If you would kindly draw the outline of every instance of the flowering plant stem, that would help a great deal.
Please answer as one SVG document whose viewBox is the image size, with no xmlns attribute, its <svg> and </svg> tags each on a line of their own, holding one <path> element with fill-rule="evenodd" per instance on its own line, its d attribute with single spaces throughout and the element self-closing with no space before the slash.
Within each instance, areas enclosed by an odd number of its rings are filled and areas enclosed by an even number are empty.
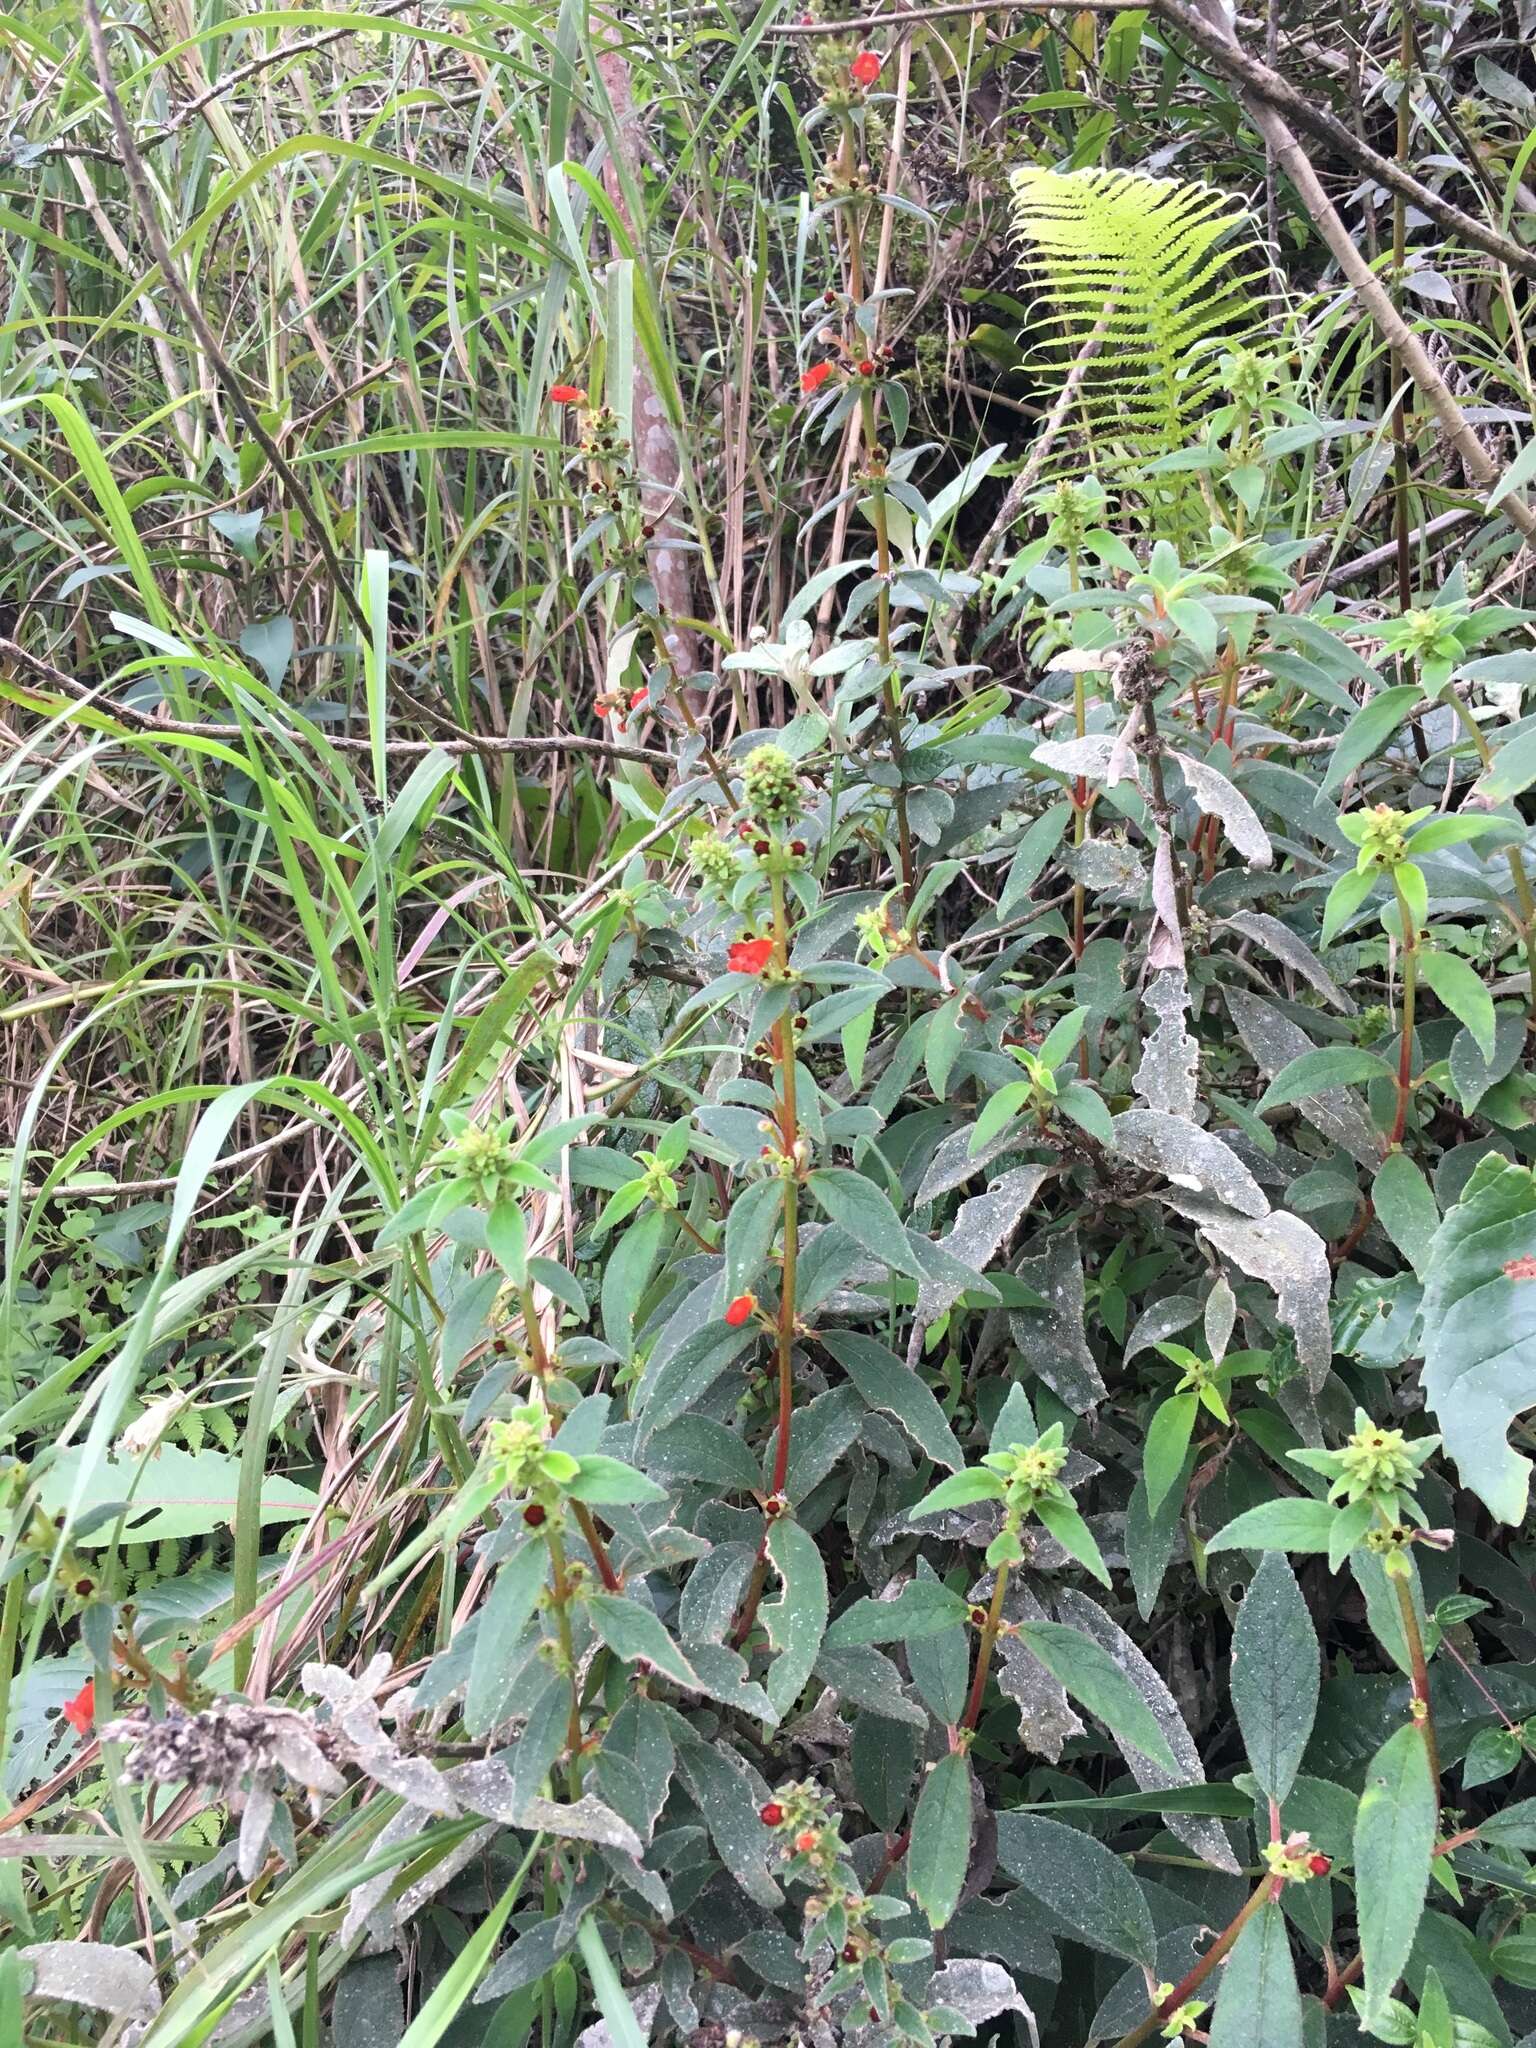
<svg viewBox="0 0 1536 2048">
<path fill-rule="evenodd" d="M 1394 873 L 1393 884 L 1403 931 L 1402 1002 L 1401 1035 L 1397 1080 L 1397 1101 L 1390 1142 L 1394 1147 L 1402 1143 L 1413 1086 L 1412 1067 L 1418 960 L 1418 934 L 1411 910 L 1400 883 Z"/>
<path fill-rule="evenodd" d="M 890 624 L 889 590 L 891 563 L 887 510 L 885 458 L 877 443 L 876 394 L 867 388 L 861 398 L 864 433 L 869 452 L 869 473 L 872 520 L 875 528 L 878 584 L 877 599 L 877 639 L 881 668 L 883 714 L 893 765 L 900 776 L 903 759 L 900 704 L 896 686 Z M 893 793 L 904 901 L 910 906 L 917 882 L 904 784 L 899 782 Z"/>
<path fill-rule="evenodd" d="M 774 1027 L 774 1041 L 780 1088 L 779 1124 L 782 1150 L 789 1167 L 783 1179 L 783 1250 L 777 1331 L 778 1441 L 771 1493 L 781 1495 L 787 1476 L 791 1438 L 793 1392 L 792 1351 L 796 1314 L 796 1288 L 798 1253 L 798 1209 L 797 1152 L 799 1135 L 796 1092 L 796 1048 L 792 1012 L 784 1013 Z M 788 965 L 789 936 L 784 879 L 779 873 L 771 877 L 776 964 L 782 972 Z"/>
<path fill-rule="evenodd" d="M 991 1599 L 978 1643 L 972 1685 L 960 1726 L 963 1730 L 974 1730 L 977 1724 L 995 1644 L 1001 1628 L 1004 1602 L 1010 1569 L 1006 1563 L 998 1567 Z"/>
<path fill-rule="evenodd" d="M 1168 2016 L 1189 1999 L 1230 1951 L 1247 1923 L 1265 1902 L 1278 1899 L 1284 1880 L 1265 1876 L 1216 1941 L 1177 1985 L 1160 2000 L 1149 2017 L 1115 2044 L 1115 2048 L 1138 2048 L 1161 2026 Z"/>
<path fill-rule="evenodd" d="M 552 1523 L 546 1525 L 545 1534 L 551 1565 L 553 1592 L 552 1606 L 562 1662 L 568 1674 L 571 1688 L 571 1703 L 567 1731 L 567 1747 L 569 1752 L 568 1781 L 572 1798 L 580 1797 L 582 1776 L 582 1725 L 580 1689 L 569 1610 L 573 1594 L 563 1542 L 557 1527 Z"/>
<path fill-rule="evenodd" d="M 796 1051 L 793 1010 L 787 1011 L 773 1025 L 772 1043 L 779 1088 L 777 1123 L 784 1162 L 780 1296 L 776 1328 L 777 1400 L 778 1429 L 770 1499 L 778 1503 L 788 1477 L 793 1421 L 793 1345 L 796 1321 L 799 1207 L 798 1158 L 799 1132 L 796 1089 Z M 767 1544 L 773 1517 L 766 1514 L 759 1549 L 740 1614 L 731 1635 L 738 1645 L 746 1639 L 755 1620 L 767 1577 Z M 774 936 L 774 965 L 779 972 L 787 971 L 790 939 L 786 893 L 782 874 L 771 877 Z"/>
</svg>

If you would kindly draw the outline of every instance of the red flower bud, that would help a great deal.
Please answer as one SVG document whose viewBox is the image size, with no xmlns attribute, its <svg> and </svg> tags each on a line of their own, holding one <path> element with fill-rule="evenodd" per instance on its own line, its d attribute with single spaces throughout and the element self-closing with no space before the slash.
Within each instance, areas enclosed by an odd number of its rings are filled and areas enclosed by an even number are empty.
<svg viewBox="0 0 1536 2048">
<path fill-rule="evenodd" d="M 732 944 L 727 952 L 727 966 L 729 971 L 751 975 L 761 974 L 768 965 L 774 950 L 774 941 L 767 937 L 740 941 Z"/>
<path fill-rule="evenodd" d="M 79 1692 L 64 1704 L 62 1711 L 63 1717 L 82 1739 L 88 1738 L 94 1725 L 95 1707 L 94 1678 L 88 1678 Z"/>
<path fill-rule="evenodd" d="M 1314 1876 L 1326 1876 L 1331 1868 L 1331 1859 L 1325 1854 L 1318 1852 L 1308 1858 L 1308 1868 Z"/>
<path fill-rule="evenodd" d="M 766 1826 L 779 1827 L 784 1819 L 784 1808 L 776 1801 L 769 1801 L 760 1810 L 760 1819 Z"/>
<path fill-rule="evenodd" d="M 535 1502 L 526 1506 L 523 1511 L 522 1517 L 526 1525 L 532 1528 L 537 1528 L 543 1525 L 547 1519 L 547 1510 L 542 1504 Z"/>
<path fill-rule="evenodd" d="M 833 365 L 823 361 L 811 366 L 802 374 L 801 381 L 802 392 L 809 396 L 817 392 L 832 374 Z"/>
<path fill-rule="evenodd" d="M 734 1298 L 727 1306 L 724 1319 L 730 1328 L 739 1328 L 747 1322 L 756 1310 L 757 1304 L 756 1295 L 749 1291 Z"/>
<path fill-rule="evenodd" d="M 857 367 L 859 374 L 864 377 L 870 377 L 875 374 L 876 366 L 874 361 L 868 357 L 859 361 Z"/>
<path fill-rule="evenodd" d="M 858 52 L 850 67 L 851 77 L 856 84 L 862 87 L 867 87 L 875 83 L 880 74 L 882 61 L 878 54 L 868 49 Z"/>
<path fill-rule="evenodd" d="M 851 1964 L 859 1960 L 859 1951 L 853 1943 L 849 1942 L 842 1948 L 842 1961 Z"/>
<path fill-rule="evenodd" d="M 557 405 L 579 404 L 585 401 L 587 394 L 584 389 L 570 384 L 558 383 L 550 387 L 549 396 L 551 402 Z"/>
</svg>

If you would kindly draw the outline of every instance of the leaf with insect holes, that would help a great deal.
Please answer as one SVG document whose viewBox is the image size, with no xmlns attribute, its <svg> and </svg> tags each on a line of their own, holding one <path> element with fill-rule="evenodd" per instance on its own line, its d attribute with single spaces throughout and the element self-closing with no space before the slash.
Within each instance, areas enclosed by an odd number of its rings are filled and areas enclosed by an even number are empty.
<svg viewBox="0 0 1536 2048">
<path fill-rule="evenodd" d="M 1251 1277 L 1261 1280 L 1274 1291 L 1278 1318 L 1294 1335 L 1297 1358 L 1310 1388 L 1320 1389 L 1332 1363 L 1333 1341 L 1329 1308 L 1333 1277 L 1326 1243 L 1305 1220 L 1281 1210 L 1256 1219 L 1221 1210 L 1217 1204 L 1173 1190 L 1163 1193 L 1163 1202 L 1196 1223 L 1214 1248 Z"/>
<path fill-rule="evenodd" d="M 1252 1173 L 1226 1142 L 1186 1119 L 1149 1109 L 1131 1109 L 1120 1113 L 1113 1119 L 1113 1144 L 1116 1154 L 1137 1167 L 1161 1174 L 1178 1187 L 1213 1199 L 1247 1217 L 1266 1216 L 1271 1205 Z"/>
<path fill-rule="evenodd" d="M 906 1864 L 908 1889 L 935 1930 L 943 1928 L 953 1915 L 963 1887 L 970 1856 L 972 1829 L 972 1803 L 969 1759 L 959 1752 L 943 1756 L 926 1777 L 913 1817 Z"/>
<path fill-rule="evenodd" d="M 1501 1521 L 1520 1524 L 1526 1512 L 1531 1462 L 1507 1443 L 1513 1417 L 1536 1405 L 1536 1175 L 1494 1153 L 1480 1161 L 1431 1241 L 1424 1268 L 1425 1290 L 1421 1313 L 1424 1393 L 1462 1480 Z"/>
<path fill-rule="evenodd" d="M 1227 777 L 1205 762 L 1176 751 L 1171 757 L 1178 762 L 1200 811 L 1218 818 L 1229 842 L 1250 868 L 1268 868 L 1274 863 L 1273 845 L 1250 802 Z"/>
</svg>

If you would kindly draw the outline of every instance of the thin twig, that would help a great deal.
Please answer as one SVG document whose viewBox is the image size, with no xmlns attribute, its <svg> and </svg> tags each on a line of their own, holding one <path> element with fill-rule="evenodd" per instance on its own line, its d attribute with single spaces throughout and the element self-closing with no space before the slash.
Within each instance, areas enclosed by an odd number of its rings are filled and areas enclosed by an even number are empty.
<svg viewBox="0 0 1536 2048">
<path fill-rule="evenodd" d="M 1166 24 L 1179 30 L 1226 75 L 1240 84 L 1250 104 L 1253 97 L 1280 111 L 1299 128 L 1328 143 L 1355 166 L 1367 170 L 1376 181 L 1408 200 L 1441 226 L 1526 277 L 1536 279 L 1536 250 L 1521 244 L 1454 205 L 1388 157 L 1383 156 L 1357 137 L 1345 123 L 1265 64 L 1243 51 L 1224 22 L 1217 24 L 1183 0 L 1154 0 L 1154 11 Z"/>
</svg>

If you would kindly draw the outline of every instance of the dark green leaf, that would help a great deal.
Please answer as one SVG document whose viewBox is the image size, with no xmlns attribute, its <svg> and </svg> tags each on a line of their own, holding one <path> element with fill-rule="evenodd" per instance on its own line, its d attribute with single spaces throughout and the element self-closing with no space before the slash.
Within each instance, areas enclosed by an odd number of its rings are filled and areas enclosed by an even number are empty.
<svg viewBox="0 0 1536 2048">
<path fill-rule="evenodd" d="M 1001 1867 L 1090 1947 L 1150 1966 L 1156 1961 L 1156 1943 L 1152 1918 L 1147 1902 L 1127 1865 L 1092 1836 L 1076 1828 L 1033 1813 L 1015 1812 L 999 1814 L 997 1852 Z"/>
<path fill-rule="evenodd" d="M 1233 1634 L 1230 1686 L 1232 1699 L 1253 1774 L 1265 1796 L 1283 1803 L 1294 1783 L 1316 1714 L 1320 1685 L 1320 1660 L 1315 1628 L 1291 1570 L 1278 1551 L 1266 1551 L 1242 1601 Z"/>
<path fill-rule="evenodd" d="M 1017 1635 L 1074 1699 L 1104 1723 L 1115 1737 L 1176 1776 L 1179 1768 L 1163 1733 L 1139 1692 L 1103 1647 L 1080 1630 L 1053 1622 L 1025 1621 L 1018 1624 Z"/>
<path fill-rule="evenodd" d="M 490 1593 L 480 1613 L 464 1709 L 464 1723 L 471 1736 L 483 1736 L 501 1719 L 510 1682 L 515 1673 L 514 1655 L 547 1580 L 550 1554 L 544 1541 L 530 1537 L 499 1566 Z"/>
<path fill-rule="evenodd" d="M 965 1464 L 964 1454 L 939 1403 L 924 1380 L 889 1349 L 867 1335 L 851 1331 L 829 1329 L 821 1333 L 822 1346 L 838 1361 L 868 1407 L 893 1415 L 916 1444 L 933 1461 L 956 1471 Z"/>
<path fill-rule="evenodd" d="M 1436 1832 L 1437 1799 L 1423 1735 L 1417 1724 L 1404 1725 L 1382 1745 L 1368 1766 L 1356 1820 L 1354 1846 L 1357 1914 L 1364 1965 L 1364 2026 L 1374 2027 L 1407 1963 L 1424 1902 Z"/>
<path fill-rule="evenodd" d="M 603 1593 L 591 1594 L 587 1607 L 600 1637 L 625 1663 L 646 1660 L 682 1686 L 698 1689 L 698 1677 L 655 1613 L 635 1598 Z"/>
<path fill-rule="evenodd" d="M 900 1273 L 921 1281 L 924 1272 L 909 1249 L 902 1222 L 885 1194 L 871 1180 L 847 1167 L 820 1168 L 810 1175 L 806 1184 L 822 1210 L 869 1254 Z"/>
<path fill-rule="evenodd" d="M 1391 1076 L 1391 1067 L 1377 1055 L 1352 1046 L 1330 1046 L 1311 1050 L 1289 1061 L 1275 1076 L 1257 1105 L 1258 1113 L 1304 1100 L 1333 1088 Z"/>
<path fill-rule="evenodd" d="M 780 1519 L 773 1524 L 768 1537 L 768 1555 L 783 1584 L 780 1599 L 764 1604 L 761 1611 L 772 1645 L 778 1653 L 770 1666 L 765 1683 L 768 1697 L 781 1718 L 795 1704 L 814 1669 L 826 1628 L 828 1601 L 826 1570 L 814 1538 L 794 1520 Z"/>
<path fill-rule="evenodd" d="M 826 1642 L 834 1649 L 870 1643 L 901 1641 L 935 1634 L 948 1627 L 965 1624 L 969 1606 L 961 1596 L 939 1582 L 913 1578 L 893 1600 L 862 1598 L 840 1616 L 827 1631 Z"/>
<path fill-rule="evenodd" d="M 909 1891 L 936 1930 L 946 1926 L 959 1901 L 969 1862 L 972 1825 L 971 1782 L 968 1758 L 959 1752 L 943 1756 L 927 1776 L 913 1818 L 906 1865 Z"/>
<path fill-rule="evenodd" d="M 1278 1903 L 1265 1902 L 1245 1926 L 1222 1969 L 1215 2006 L 1210 2025 L 1209 2048 L 1303 2048 L 1302 2011 L 1285 1917 Z"/>
</svg>

